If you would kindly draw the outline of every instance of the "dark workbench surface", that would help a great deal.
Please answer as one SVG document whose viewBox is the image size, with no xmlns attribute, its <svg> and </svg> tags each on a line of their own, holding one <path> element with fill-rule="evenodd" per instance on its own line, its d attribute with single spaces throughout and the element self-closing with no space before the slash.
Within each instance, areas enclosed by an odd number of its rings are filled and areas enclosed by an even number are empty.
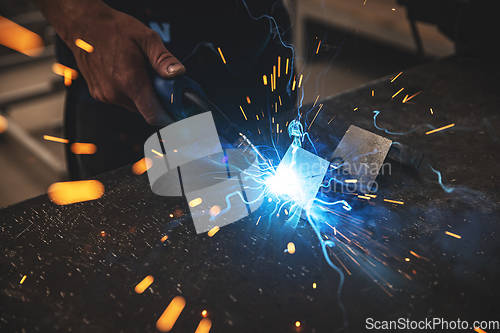
<svg viewBox="0 0 500 333">
<path fill-rule="evenodd" d="M 257 214 L 223 228 L 211 239 L 205 234 L 197 235 L 189 218 L 169 232 L 169 223 L 188 211 L 184 199 L 155 196 L 150 190 L 146 174 L 136 176 L 126 167 L 98 177 L 107 191 L 99 200 L 58 207 L 44 195 L 0 210 L 1 231 L 0 278 L 0 332 L 51 332 L 57 330 L 79 332 L 156 332 L 155 323 L 174 296 L 183 295 L 187 305 L 171 332 L 194 332 L 205 308 L 213 323 L 212 332 L 339 332 L 343 329 L 341 312 L 337 304 L 336 291 L 340 275 L 327 265 L 312 229 L 303 220 L 289 240 L 280 236 L 280 224 L 256 223 Z M 353 124 L 421 150 L 427 154 L 418 172 L 394 164 L 391 175 L 378 176 L 378 197 L 368 201 L 344 195 L 354 207 L 347 217 L 332 222 L 351 239 L 332 248 L 344 267 L 332 256 L 346 276 L 342 299 L 347 309 L 350 331 L 358 332 L 364 329 L 366 319 L 383 320 L 439 318 L 454 320 L 498 320 L 500 203 L 499 164 L 500 94 L 499 67 L 477 61 L 452 59 L 406 71 L 392 83 L 386 78 L 364 87 L 323 100 L 324 106 L 310 129 L 321 156 L 328 157 L 348 127 Z M 403 136 L 385 134 L 373 126 L 373 110 L 380 110 L 376 125 L 391 132 L 406 132 L 426 123 L 439 127 L 455 122 L 455 128 L 425 136 L 429 128 L 423 127 Z M 147 275 L 155 276 L 154 284 L 143 294 L 136 294 L 133 287 Z M 297 251 L 293 256 L 284 252 L 287 241 L 294 241 Z M 420 90 L 424 91 L 406 104 L 400 103 L 406 94 L 412 95 Z M 430 166 L 441 172 L 444 190 Z M 404 206 L 385 202 L 382 198 L 404 201 Z M 391 96 L 403 86 L 404 91 L 391 100 Z M 170 236 L 166 242 L 159 241 L 166 231 Z M 446 235 L 447 231 L 460 235 L 461 239 Z M 314 117 L 317 107 L 308 116 L 309 122 Z M 301 321 L 301 328 L 295 329 L 295 321 Z M 261 135 L 253 141 L 265 140 Z"/>
</svg>

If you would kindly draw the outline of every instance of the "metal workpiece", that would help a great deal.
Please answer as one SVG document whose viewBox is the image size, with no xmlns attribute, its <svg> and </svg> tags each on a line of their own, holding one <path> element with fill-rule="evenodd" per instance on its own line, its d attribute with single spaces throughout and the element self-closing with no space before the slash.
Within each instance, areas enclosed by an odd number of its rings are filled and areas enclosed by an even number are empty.
<svg viewBox="0 0 500 333">
<path fill-rule="evenodd" d="M 368 131 L 353 125 L 351 125 L 330 157 L 330 170 L 337 174 L 342 174 L 344 177 L 338 181 L 341 182 L 356 180 L 356 187 L 358 191 L 364 193 L 372 191 L 374 181 L 380 173 L 383 175 L 393 169 L 392 166 L 388 170 L 384 169 L 385 163 L 391 163 L 386 158 L 416 170 L 418 170 L 424 156 L 424 154 L 415 149 L 410 148 L 400 143 L 392 141 L 380 135 Z"/>
<path fill-rule="evenodd" d="M 391 146 L 392 141 L 381 136 L 377 135 L 353 125 L 351 125 L 333 153 L 329 160 L 334 160 L 338 158 L 342 159 L 342 164 L 339 166 L 344 174 L 351 176 L 350 179 L 356 179 L 360 186 L 359 191 L 364 192 L 369 191 L 372 183 L 376 179 Z"/>
</svg>

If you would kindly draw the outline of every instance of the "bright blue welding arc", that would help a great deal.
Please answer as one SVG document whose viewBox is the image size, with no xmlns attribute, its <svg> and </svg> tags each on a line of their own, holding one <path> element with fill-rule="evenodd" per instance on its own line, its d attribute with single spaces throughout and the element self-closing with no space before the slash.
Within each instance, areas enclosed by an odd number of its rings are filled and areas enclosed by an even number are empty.
<svg viewBox="0 0 500 333">
<path fill-rule="evenodd" d="M 297 147 L 301 147 L 302 145 L 303 140 L 304 136 L 303 126 L 300 121 L 299 121 L 295 119 L 289 123 L 288 127 L 288 131 L 289 137 L 293 139 L 292 145 L 296 146 Z"/>
<path fill-rule="evenodd" d="M 310 225 L 315 232 L 320 243 L 324 257 L 328 264 L 339 274 L 340 278 L 339 284 L 337 290 L 338 304 L 342 312 L 343 318 L 343 325 L 346 331 L 348 327 L 347 315 L 347 311 L 341 299 L 341 294 L 345 278 L 343 273 L 331 260 L 327 251 L 326 243 L 323 239 L 319 230 L 315 224 L 312 220 L 311 216 L 307 213 L 307 219 Z M 328 242 L 334 243 L 330 239 Z"/>
<path fill-rule="evenodd" d="M 314 200 L 319 202 L 322 204 L 330 206 L 339 204 L 343 204 L 344 209 L 345 209 L 348 211 L 352 210 L 352 206 L 349 205 L 345 200 L 341 200 L 333 202 L 327 202 L 317 198 L 314 199 Z"/>
<path fill-rule="evenodd" d="M 376 117 L 382 112 L 380 111 L 373 111 L 374 115 L 375 114 L 373 118 L 374 124 L 375 127 L 380 130 L 385 132 L 385 133 L 393 135 L 405 135 L 413 132 L 421 128 L 426 127 L 431 128 L 429 129 L 434 129 L 436 128 L 431 125 L 427 124 L 418 126 L 409 131 L 400 133 L 395 132 L 391 132 L 386 129 L 379 127 L 376 123 Z"/>
<path fill-rule="evenodd" d="M 291 68 L 294 68 L 294 63 L 295 51 L 292 45 L 287 45 L 283 40 L 280 33 L 279 32 L 279 27 L 274 17 L 267 15 L 262 15 L 258 17 L 253 16 L 250 11 L 246 2 L 246 1 L 243 0 L 242 2 L 246 9 L 250 17 L 254 20 L 258 20 L 264 18 L 268 19 L 274 27 L 277 35 L 282 45 L 286 48 L 290 49 L 292 52 L 292 56 L 290 60 L 291 64 Z M 287 92 L 290 97 L 291 93 L 292 75 L 290 75 L 287 86 Z M 283 31 L 283 35 L 285 32 L 287 31 Z"/>
<path fill-rule="evenodd" d="M 443 185 L 442 180 L 441 172 L 436 170 L 431 166 L 430 165 L 431 170 L 437 174 L 438 176 L 438 182 L 439 184 L 446 193 L 450 193 L 454 191 L 454 189 L 450 187 Z"/>
<path fill-rule="evenodd" d="M 230 210 L 232 206 L 230 201 L 229 199 L 237 194 L 245 204 L 250 205 L 258 201 L 263 197 L 264 193 L 264 190 L 255 200 L 251 201 L 247 201 L 239 190 L 234 192 L 229 194 L 225 197 L 226 204 L 226 208 L 222 210 L 219 214 L 210 217 L 210 221 L 214 221 L 215 219 L 216 218 L 226 213 Z"/>
</svg>

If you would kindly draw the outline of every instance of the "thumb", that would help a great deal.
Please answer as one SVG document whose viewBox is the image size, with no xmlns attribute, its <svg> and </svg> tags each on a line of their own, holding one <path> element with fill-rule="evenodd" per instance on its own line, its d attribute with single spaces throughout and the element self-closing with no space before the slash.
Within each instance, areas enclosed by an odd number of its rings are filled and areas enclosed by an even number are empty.
<svg viewBox="0 0 500 333">
<path fill-rule="evenodd" d="M 166 49 L 160 36 L 151 29 L 150 32 L 143 36 L 139 42 L 139 44 L 142 48 L 151 65 L 158 74 L 164 78 L 171 79 L 184 74 L 186 70 L 180 61 L 176 58 Z"/>
</svg>

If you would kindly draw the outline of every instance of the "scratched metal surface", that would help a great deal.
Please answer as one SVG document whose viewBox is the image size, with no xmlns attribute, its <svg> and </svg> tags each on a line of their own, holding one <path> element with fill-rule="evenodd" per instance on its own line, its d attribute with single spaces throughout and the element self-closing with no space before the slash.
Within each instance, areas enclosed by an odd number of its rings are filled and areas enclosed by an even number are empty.
<svg viewBox="0 0 500 333">
<path fill-rule="evenodd" d="M 169 226 L 188 207 L 182 199 L 161 197 L 151 194 L 146 175 L 136 176 L 126 167 L 101 176 L 106 192 L 100 200 L 59 207 L 42 196 L 0 210 L 1 235 L 0 276 L 0 332 L 66 331 L 81 332 L 156 332 L 155 323 L 173 297 L 181 294 L 188 303 L 171 332 L 194 332 L 201 318 L 201 311 L 206 308 L 213 323 L 212 332 L 342 332 L 343 326 L 336 295 L 339 275 L 326 264 L 312 229 L 302 220 L 294 235 L 282 235 L 279 223 L 255 222 L 264 211 L 221 229 L 214 237 L 197 235 L 189 218 L 170 232 L 170 238 L 162 243 L 160 239 Z M 345 252 L 334 251 L 352 275 L 347 274 L 342 299 L 347 309 L 350 332 L 362 331 L 368 316 L 377 320 L 396 320 L 401 317 L 417 320 L 436 317 L 448 320 L 498 320 L 498 307 L 500 183 L 497 169 L 500 164 L 498 131 L 500 127 L 500 85 L 496 76 L 498 65 L 452 59 L 405 72 L 392 83 L 386 78 L 365 87 L 323 100 L 324 106 L 310 130 L 321 156 L 328 157 L 350 124 L 381 134 L 373 125 L 373 110 L 385 110 L 378 117 L 378 126 L 393 132 L 406 132 L 422 124 L 430 123 L 437 127 L 455 123 L 454 129 L 426 136 L 424 128 L 405 136 L 385 135 L 390 139 L 418 148 L 427 154 L 419 172 L 394 165 L 391 175 L 378 176 L 378 197 L 369 202 L 345 197 L 353 206 L 352 214 L 371 236 L 362 246 L 367 253 L 383 246 L 387 251 L 385 265 L 373 260 L 378 276 L 369 275 L 359 256 L 357 265 Z M 136 294 L 133 287 L 147 275 L 153 275 L 156 281 L 142 294 Z M 442 172 L 444 184 L 455 190 L 447 194 L 441 187 L 429 165 Z M 425 90 L 412 100 L 414 105 L 400 103 L 405 94 L 411 94 Z M 298 249 L 293 256 L 284 252 L 287 241 L 293 241 Z M 348 230 L 349 220 L 336 221 L 338 230 Z M 404 206 L 383 202 L 382 198 L 405 201 Z M 257 144 L 266 142 L 262 135 L 252 138 Z M 461 240 L 448 236 L 445 230 L 461 235 Z M 406 90 L 391 101 L 391 96 L 402 87 Z M 412 250 L 427 260 L 411 256 Z M 284 153 L 288 141 L 281 139 Z M 303 325 L 297 330 L 294 325 L 297 320 Z M 353 253 L 363 252 L 352 245 Z M 312 121 L 316 108 L 307 118 Z M 24 284 L 18 283 L 25 274 Z"/>
</svg>

